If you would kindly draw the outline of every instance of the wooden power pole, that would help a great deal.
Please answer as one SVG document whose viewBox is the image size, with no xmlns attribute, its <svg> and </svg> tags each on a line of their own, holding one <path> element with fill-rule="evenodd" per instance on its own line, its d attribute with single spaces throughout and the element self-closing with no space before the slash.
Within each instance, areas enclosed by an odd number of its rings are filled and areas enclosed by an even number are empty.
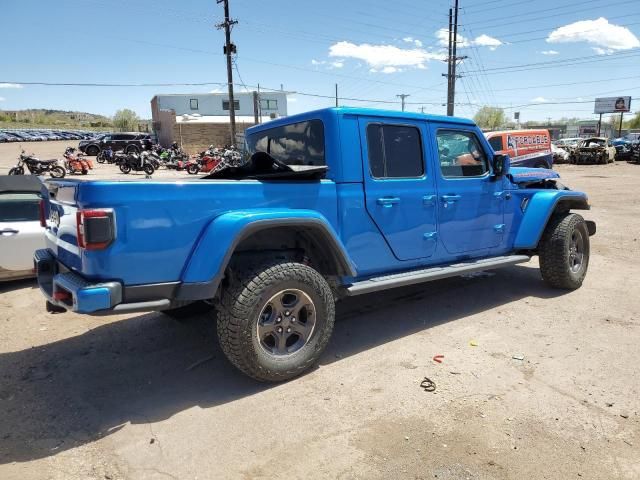
<svg viewBox="0 0 640 480">
<path fill-rule="evenodd" d="M 230 128 L 230 145 L 234 145 L 236 136 L 235 109 L 232 66 L 232 55 L 237 52 L 236 46 L 231 41 L 231 30 L 233 25 L 237 24 L 237 21 L 230 19 L 229 8 L 229 0 L 217 0 L 218 4 L 223 3 L 225 19 L 223 23 L 216 25 L 217 29 L 225 29 L 225 45 L 223 51 L 226 56 L 228 84 L 229 106 Z"/>
<path fill-rule="evenodd" d="M 449 9 L 449 43 L 447 63 L 448 63 L 448 73 L 442 75 L 448 78 L 447 101 L 447 116 L 454 116 L 455 106 L 455 87 L 456 79 L 462 77 L 456 73 L 457 61 L 467 58 L 466 56 L 457 57 L 457 38 L 458 22 L 459 0 L 455 0 L 454 7 L 453 9 Z"/>
</svg>

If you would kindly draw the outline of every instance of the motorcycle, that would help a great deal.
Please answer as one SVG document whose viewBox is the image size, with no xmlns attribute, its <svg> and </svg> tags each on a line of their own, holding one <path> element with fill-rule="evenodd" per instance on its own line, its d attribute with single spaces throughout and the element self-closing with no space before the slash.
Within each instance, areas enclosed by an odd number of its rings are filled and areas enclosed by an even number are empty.
<svg viewBox="0 0 640 480">
<path fill-rule="evenodd" d="M 23 175 L 25 172 L 25 165 L 31 174 L 40 175 L 48 172 L 52 178 L 64 178 L 66 173 L 64 168 L 58 165 L 58 159 L 45 160 L 41 160 L 32 155 L 27 155 L 24 150 L 21 151 L 17 165 L 9 170 L 8 175 Z"/>
<path fill-rule="evenodd" d="M 74 174 L 81 173 L 82 175 L 86 175 L 90 169 L 93 169 L 93 165 L 91 161 L 87 159 L 80 153 L 76 154 L 76 149 L 72 147 L 67 147 L 63 155 L 65 159 L 65 166 L 69 174 Z"/>
<path fill-rule="evenodd" d="M 126 156 L 123 161 L 119 164 L 119 168 L 123 174 L 128 174 L 132 171 L 143 171 L 146 175 L 151 175 L 155 172 L 155 168 L 152 164 L 147 162 L 145 158 L 140 155 L 136 153 L 131 153 Z"/>
<path fill-rule="evenodd" d="M 99 152 L 99 153 L 96 157 L 96 161 L 99 163 L 104 164 L 102 163 L 107 163 L 111 164 L 116 162 L 116 155 L 111 148 L 112 147 L 108 147 L 103 150 Z"/>
<path fill-rule="evenodd" d="M 211 146 L 209 149 L 201 153 L 199 158 L 194 158 L 187 163 L 186 169 L 188 173 L 194 175 L 200 173 L 210 173 L 217 169 L 221 164 L 223 160 L 220 150 Z"/>
<path fill-rule="evenodd" d="M 150 163 L 148 164 L 154 165 L 153 166 L 155 170 L 159 169 L 161 165 L 160 156 L 153 150 L 146 150 L 141 153 L 141 155 L 145 162 Z"/>
</svg>

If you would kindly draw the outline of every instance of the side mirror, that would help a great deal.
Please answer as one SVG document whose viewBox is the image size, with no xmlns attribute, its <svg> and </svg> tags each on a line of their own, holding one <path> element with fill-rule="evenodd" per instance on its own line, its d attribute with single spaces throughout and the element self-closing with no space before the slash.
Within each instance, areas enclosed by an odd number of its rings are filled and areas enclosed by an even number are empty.
<svg viewBox="0 0 640 480">
<path fill-rule="evenodd" d="M 502 154 L 494 154 L 493 159 L 492 168 L 493 166 L 493 173 L 495 177 L 500 177 L 508 174 L 510 167 L 510 160 L 508 155 Z"/>
</svg>

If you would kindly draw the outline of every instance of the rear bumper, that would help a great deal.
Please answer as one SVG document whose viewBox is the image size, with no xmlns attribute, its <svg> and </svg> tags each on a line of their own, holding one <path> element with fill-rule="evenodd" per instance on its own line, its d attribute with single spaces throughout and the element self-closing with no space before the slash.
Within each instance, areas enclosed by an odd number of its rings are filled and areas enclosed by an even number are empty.
<svg viewBox="0 0 640 480">
<path fill-rule="evenodd" d="M 62 272 L 53 254 L 47 248 L 34 252 L 34 264 L 40 289 L 49 302 L 65 309 L 80 313 L 98 315 L 103 315 L 167 309 L 171 303 L 169 299 L 165 298 L 129 303 L 123 303 L 123 285 L 118 281 L 91 283 L 75 272 L 69 271 Z"/>
</svg>

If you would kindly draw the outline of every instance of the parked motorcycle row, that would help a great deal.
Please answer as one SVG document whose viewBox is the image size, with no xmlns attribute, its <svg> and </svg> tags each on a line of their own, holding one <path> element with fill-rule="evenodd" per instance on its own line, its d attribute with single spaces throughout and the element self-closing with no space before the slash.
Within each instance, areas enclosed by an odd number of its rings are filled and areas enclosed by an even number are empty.
<svg viewBox="0 0 640 480">
<path fill-rule="evenodd" d="M 114 152 L 110 147 L 103 149 L 96 157 L 96 162 L 100 164 L 116 164 L 122 173 L 127 174 L 131 172 L 143 172 L 148 175 L 152 175 L 157 169 L 164 168 L 170 170 L 185 171 L 189 174 L 194 175 L 200 173 L 213 173 L 227 167 L 239 166 L 242 162 L 242 155 L 234 146 L 221 148 L 210 146 L 206 151 L 191 157 L 175 144 L 170 150 L 155 144 L 152 148 L 139 153 Z M 52 178 L 63 178 L 67 175 L 87 175 L 94 167 L 92 160 L 72 147 L 67 147 L 63 155 L 63 160 L 53 159 L 44 160 L 28 154 L 23 150 L 15 167 L 10 169 L 9 175 L 22 175 L 26 172 L 37 175 L 44 175 L 48 173 Z"/>
</svg>

